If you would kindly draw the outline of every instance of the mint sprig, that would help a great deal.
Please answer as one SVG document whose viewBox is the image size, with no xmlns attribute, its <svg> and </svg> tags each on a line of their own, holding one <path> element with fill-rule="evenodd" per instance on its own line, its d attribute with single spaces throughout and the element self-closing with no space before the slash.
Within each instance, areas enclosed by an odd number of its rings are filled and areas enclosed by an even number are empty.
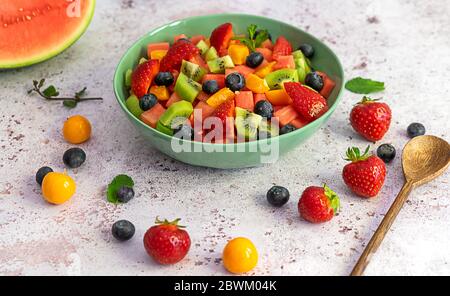
<svg viewBox="0 0 450 296">
<path fill-rule="evenodd" d="M 259 31 L 257 25 L 253 24 L 252 23 L 249 27 L 248 25 L 247 31 L 248 37 L 236 37 L 232 39 L 237 40 L 238 40 L 245 45 L 252 51 L 253 51 L 257 50 L 255 49 L 261 46 L 261 44 L 269 38 L 269 34 L 268 30 L 264 29 L 260 29 Z"/>
<path fill-rule="evenodd" d="M 106 194 L 107 196 L 107 200 L 112 203 L 116 204 L 119 203 L 117 195 L 118 190 L 122 187 L 130 187 L 130 188 L 134 187 L 134 182 L 131 177 L 123 174 L 115 177 L 109 185 L 108 185 Z"/>
<path fill-rule="evenodd" d="M 44 88 L 45 83 L 45 79 L 39 80 L 41 81 L 33 80 L 33 88 L 28 91 L 28 94 L 32 94 L 34 92 L 41 96 L 43 98 L 49 101 L 62 101 L 64 106 L 69 107 L 67 108 L 72 108 L 76 107 L 78 103 L 89 101 L 96 101 L 104 99 L 99 97 L 89 98 L 85 98 L 87 88 L 85 87 L 81 90 L 75 93 L 73 97 L 59 97 L 60 93 L 54 85 L 50 85 Z"/>
<path fill-rule="evenodd" d="M 345 85 L 345 88 L 350 91 L 354 93 L 361 94 L 368 94 L 382 91 L 385 89 L 384 82 L 375 81 L 373 80 L 360 77 L 358 77 L 348 81 Z"/>
</svg>

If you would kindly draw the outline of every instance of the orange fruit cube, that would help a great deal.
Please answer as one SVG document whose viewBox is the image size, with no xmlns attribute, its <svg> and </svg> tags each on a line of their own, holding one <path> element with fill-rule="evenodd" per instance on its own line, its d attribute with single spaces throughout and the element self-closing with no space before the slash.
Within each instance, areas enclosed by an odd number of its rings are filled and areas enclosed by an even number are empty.
<svg viewBox="0 0 450 296">
<path fill-rule="evenodd" d="M 288 105 L 292 103 L 292 100 L 284 89 L 281 89 L 277 90 L 272 90 L 265 93 L 266 96 L 268 101 L 273 105 Z"/>
<path fill-rule="evenodd" d="M 244 45 L 238 44 L 231 44 L 228 49 L 228 53 L 233 61 L 234 65 L 240 65 L 245 64 L 247 56 L 250 54 L 248 47 Z"/>
<path fill-rule="evenodd" d="M 263 79 L 254 74 L 249 74 L 246 78 L 246 86 L 247 88 L 255 93 L 265 93 L 269 91 L 270 89 L 265 79 Z"/>
<path fill-rule="evenodd" d="M 155 95 L 156 96 L 158 100 L 165 101 L 169 99 L 170 98 L 169 93 L 166 87 L 164 86 L 157 86 L 155 85 L 150 88 L 150 93 Z"/>
<path fill-rule="evenodd" d="M 208 105 L 214 108 L 216 108 L 223 103 L 230 99 L 234 99 L 235 95 L 235 93 L 228 88 L 223 88 L 217 92 L 213 95 L 206 101 Z"/>
</svg>

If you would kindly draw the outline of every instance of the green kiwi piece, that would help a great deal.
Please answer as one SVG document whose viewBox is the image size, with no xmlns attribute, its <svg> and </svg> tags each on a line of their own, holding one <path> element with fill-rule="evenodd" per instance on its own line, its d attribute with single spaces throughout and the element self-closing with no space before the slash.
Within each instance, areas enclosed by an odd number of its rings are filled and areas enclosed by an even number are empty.
<svg viewBox="0 0 450 296">
<path fill-rule="evenodd" d="M 172 129 L 165 126 L 159 121 L 158 122 L 156 128 L 159 131 L 167 135 L 172 136 L 173 136 L 174 133 Z"/>
<path fill-rule="evenodd" d="M 213 60 L 217 59 L 219 57 L 217 51 L 214 47 L 210 47 L 206 52 L 204 55 L 205 59 L 207 62 Z"/>
<path fill-rule="evenodd" d="M 174 90 L 176 92 L 178 96 L 184 100 L 192 103 L 198 95 L 202 89 L 202 85 L 182 73 L 180 73 L 177 79 L 176 84 Z"/>
<path fill-rule="evenodd" d="M 131 87 L 131 83 L 132 71 L 131 69 L 128 69 L 125 74 L 125 85 L 128 89 L 129 88 Z"/>
<path fill-rule="evenodd" d="M 200 81 L 207 72 L 207 70 L 194 63 L 189 62 L 189 61 L 184 60 L 182 61 L 181 72 L 184 74 L 195 81 Z"/>
<path fill-rule="evenodd" d="M 298 74 L 299 82 L 304 83 L 306 75 L 310 72 L 311 72 L 310 62 L 309 61 L 300 50 L 296 50 L 298 51 L 293 52 L 294 59 L 296 67 Z"/>
<path fill-rule="evenodd" d="M 221 57 L 214 60 L 210 61 L 207 62 L 209 68 L 211 72 L 217 74 L 221 74 L 225 73 L 225 69 L 230 68 L 234 68 L 234 64 L 230 56 L 226 54 L 226 56 Z"/>
<path fill-rule="evenodd" d="M 139 62 L 139 64 L 142 64 L 148 61 L 146 58 L 142 57 Z"/>
<path fill-rule="evenodd" d="M 193 107 L 191 103 L 186 101 L 180 101 L 171 105 L 163 114 L 160 118 L 159 121 L 162 125 L 168 128 L 172 129 L 183 123 L 193 112 Z"/>
<path fill-rule="evenodd" d="M 296 69 L 280 69 L 282 70 L 275 71 L 269 74 L 265 77 L 265 79 L 270 89 L 278 89 L 282 88 L 282 84 L 285 82 L 297 82 L 299 81 L 298 72 Z"/>
<path fill-rule="evenodd" d="M 135 117 L 139 118 L 143 111 L 140 107 L 139 103 L 139 99 L 134 95 L 131 95 L 126 101 L 126 105 L 128 109 Z"/>
<path fill-rule="evenodd" d="M 201 55 L 207 54 L 205 53 L 208 51 L 209 47 L 204 40 L 200 40 L 197 44 L 196 46 L 200 49 L 200 51 Z"/>
<path fill-rule="evenodd" d="M 256 114 L 248 111 L 245 109 L 236 106 L 235 110 L 236 114 L 235 123 L 237 134 L 242 137 L 245 137 L 245 139 L 256 140 L 257 138 L 258 128 L 262 120 L 262 116 Z"/>
</svg>

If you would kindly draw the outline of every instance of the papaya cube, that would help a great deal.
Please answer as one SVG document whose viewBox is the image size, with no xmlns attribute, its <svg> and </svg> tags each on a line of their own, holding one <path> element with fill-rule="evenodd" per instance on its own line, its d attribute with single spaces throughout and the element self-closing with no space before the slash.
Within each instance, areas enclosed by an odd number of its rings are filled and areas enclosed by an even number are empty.
<svg viewBox="0 0 450 296">
<path fill-rule="evenodd" d="M 253 112 L 254 108 L 254 102 L 253 95 L 252 91 L 241 91 L 237 93 L 235 99 L 236 107 L 241 107 L 239 108 L 245 109 L 251 112 Z"/>
<path fill-rule="evenodd" d="M 232 44 L 234 45 L 230 45 L 228 49 L 228 53 L 232 59 L 234 64 L 236 65 L 240 65 L 245 64 L 247 56 L 250 54 L 248 47 L 244 45 L 238 44 Z"/>
<path fill-rule="evenodd" d="M 167 54 L 167 50 L 155 50 L 150 53 L 150 57 L 151 59 L 155 59 L 161 61 L 162 58 Z"/>
<path fill-rule="evenodd" d="M 246 86 L 247 88 L 255 93 L 264 93 L 270 90 L 270 89 L 265 79 L 263 79 L 254 74 L 248 74 L 246 78 Z"/>
<path fill-rule="evenodd" d="M 156 96 L 158 100 L 165 101 L 169 99 L 169 93 L 166 87 L 164 86 L 157 86 L 155 85 L 150 88 L 150 93 L 155 95 Z"/>
<path fill-rule="evenodd" d="M 271 62 L 273 60 L 272 57 L 272 50 L 271 50 L 267 48 L 256 48 L 256 51 L 261 53 L 268 62 Z"/>
<path fill-rule="evenodd" d="M 266 96 L 268 101 L 273 105 L 278 105 L 276 106 L 283 105 L 288 105 L 292 103 L 292 100 L 284 89 L 280 89 L 278 90 L 272 90 L 265 93 Z"/>
<path fill-rule="evenodd" d="M 152 51 L 161 50 L 169 50 L 170 46 L 171 45 L 167 42 L 161 42 L 159 43 L 152 43 L 148 44 L 147 49 L 148 57 L 151 57 L 151 53 Z"/>
<path fill-rule="evenodd" d="M 216 108 L 227 100 L 234 99 L 235 95 L 235 93 L 228 88 L 223 88 L 214 94 L 206 101 L 208 105 L 214 108 Z"/>
<path fill-rule="evenodd" d="M 287 125 L 287 124 L 291 122 L 298 117 L 298 114 L 294 108 L 290 105 L 288 105 L 274 112 L 274 117 L 278 118 L 278 120 L 281 126 Z"/>
<path fill-rule="evenodd" d="M 141 114 L 140 119 L 146 124 L 152 127 L 152 128 L 156 128 L 157 124 L 159 120 L 162 115 L 166 110 L 161 104 L 157 103 L 155 106 Z"/>
</svg>

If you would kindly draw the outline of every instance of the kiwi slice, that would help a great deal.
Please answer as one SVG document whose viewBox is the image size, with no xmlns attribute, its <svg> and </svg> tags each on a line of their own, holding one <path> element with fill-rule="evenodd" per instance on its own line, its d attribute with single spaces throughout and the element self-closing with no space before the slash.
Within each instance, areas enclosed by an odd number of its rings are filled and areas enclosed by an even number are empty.
<svg viewBox="0 0 450 296">
<path fill-rule="evenodd" d="M 200 81 L 207 72 L 207 70 L 203 68 L 196 64 L 184 60 L 182 61 L 181 72 L 184 74 L 195 81 Z"/>
<path fill-rule="evenodd" d="M 132 71 L 131 69 L 128 69 L 125 74 L 125 85 L 128 89 L 129 88 L 131 87 L 131 83 Z"/>
<path fill-rule="evenodd" d="M 230 68 L 234 68 L 234 64 L 231 57 L 228 55 L 221 57 L 214 60 L 210 61 L 207 62 L 209 68 L 211 72 L 217 74 L 221 74 L 225 73 L 225 69 Z"/>
<path fill-rule="evenodd" d="M 206 62 L 211 61 L 216 59 L 219 58 L 217 51 L 214 47 L 210 47 L 206 52 L 204 55 Z"/>
<path fill-rule="evenodd" d="M 309 61 L 300 50 L 296 50 L 298 51 L 293 52 L 294 59 L 299 79 L 300 82 L 304 83 L 306 75 L 310 72 L 311 72 L 310 62 Z"/>
<path fill-rule="evenodd" d="M 279 135 L 279 129 L 275 124 L 273 128 L 270 122 L 266 120 L 262 120 L 259 125 L 258 138 L 258 139 L 262 139 L 275 137 Z"/>
<path fill-rule="evenodd" d="M 173 103 L 163 114 L 160 118 L 159 121 L 163 126 L 172 129 L 183 123 L 193 112 L 193 108 L 192 104 L 186 101 L 178 101 L 180 102 Z"/>
<path fill-rule="evenodd" d="M 172 136 L 173 136 L 174 133 L 172 129 L 165 126 L 159 121 L 158 122 L 156 128 L 159 131 L 167 135 Z"/>
<path fill-rule="evenodd" d="M 299 81 L 298 72 L 296 69 L 282 69 L 268 74 L 265 78 L 266 81 L 270 89 L 278 89 L 282 88 L 282 84 L 285 82 L 297 82 Z"/>
<path fill-rule="evenodd" d="M 176 92 L 178 96 L 184 100 L 192 103 L 198 95 L 202 89 L 202 85 L 182 73 L 180 73 L 177 79 L 176 84 L 174 90 Z"/>
<path fill-rule="evenodd" d="M 235 122 L 236 130 L 238 135 L 247 139 L 253 140 L 257 139 L 258 128 L 262 120 L 262 116 L 258 115 L 240 107 L 235 108 L 236 115 Z"/>
<path fill-rule="evenodd" d="M 209 47 L 204 40 L 202 40 L 198 42 L 196 46 L 198 47 L 196 48 L 199 48 L 201 55 L 207 54 L 205 53 L 208 51 Z"/>
<path fill-rule="evenodd" d="M 128 109 L 135 117 L 139 118 L 143 111 L 140 107 L 139 103 L 139 99 L 134 95 L 131 95 L 126 101 L 126 105 Z"/>
</svg>

